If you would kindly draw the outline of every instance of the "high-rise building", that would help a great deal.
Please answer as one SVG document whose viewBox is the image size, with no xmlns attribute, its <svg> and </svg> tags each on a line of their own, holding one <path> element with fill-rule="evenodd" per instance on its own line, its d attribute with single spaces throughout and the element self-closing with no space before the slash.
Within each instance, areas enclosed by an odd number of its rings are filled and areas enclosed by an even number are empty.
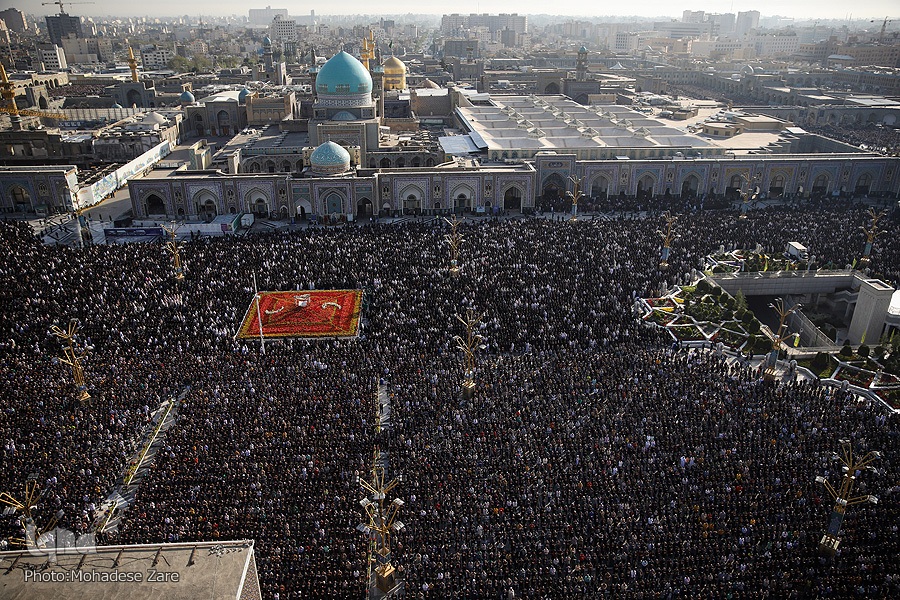
<svg viewBox="0 0 900 600">
<path fill-rule="evenodd" d="M 68 67 L 64 51 L 61 47 L 54 44 L 40 44 L 37 46 L 36 57 L 42 66 L 42 70 L 49 71 L 59 71 Z"/>
<path fill-rule="evenodd" d="M 270 24 L 270 39 L 281 42 L 296 42 L 298 38 L 296 21 L 289 19 L 277 14 Z"/>
<path fill-rule="evenodd" d="M 288 10 L 284 8 L 280 8 L 272 9 L 270 5 L 263 9 L 249 9 L 248 14 L 248 20 L 250 24 L 263 25 L 269 25 L 277 15 L 287 19 L 288 14 Z"/>
<path fill-rule="evenodd" d="M 8 8 L 8 9 L 0 11 L 0 17 L 6 24 L 9 29 L 18 33 L 22 33 L 28 30 L 28 24 L 24 14 L 21 10 L 14 8 Z"/>
<path fill-rule="evenodd" d="M 759 11 L 748 11 L 744 12 L 738 12 L 735 27 L 735 34 L 740 36 L 745 35 L 754 29 L 758 28 L 760 15 Z"/>
<path fill-rule="evenodd" d="M 448 15 L 442 15 L 441 32 L 445 34 L 453 34 L 456 30 L 467 29 L 473 29 L 479 27 L 487 27 L 489 31 L 493 33 L 509 29 L 519 33 L 527 33 L 528 29 L 527 16 L 515 13 L 509 14 L 502 13 L 497 15 L 481 14 L 462 15 L 456 13 Z"/>
<path fill-rule="evenodd" d="M 57 45 L 61 45 L 62 39 L 73 33 L 78 38 L 84 37 L 81 20 L 80 17 L 72 16 L 62 12 L 57 15 L 49 15 L 45 17 L 48 32 L 51 42 Z"/>
</svg>

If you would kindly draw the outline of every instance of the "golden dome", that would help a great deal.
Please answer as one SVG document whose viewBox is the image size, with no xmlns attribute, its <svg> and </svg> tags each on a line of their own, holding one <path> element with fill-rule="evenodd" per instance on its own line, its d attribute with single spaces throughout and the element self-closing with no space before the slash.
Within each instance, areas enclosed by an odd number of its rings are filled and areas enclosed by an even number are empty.
<svg viewBox="0 0 900 600">
<path fill-rule="evenodd" d="M 404 62 L 394 56 L 392 56 L 383 62 L 383 70 L 385 74 L 401 75 L 405 75 L 407 71 L 407 68 Z"/>
</svg>

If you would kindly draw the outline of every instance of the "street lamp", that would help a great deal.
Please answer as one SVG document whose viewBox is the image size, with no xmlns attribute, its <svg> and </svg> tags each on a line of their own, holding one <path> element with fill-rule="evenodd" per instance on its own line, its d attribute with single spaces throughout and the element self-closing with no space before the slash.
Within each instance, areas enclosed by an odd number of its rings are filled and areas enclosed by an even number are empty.
<svg viewBox="0 0 900 600">
<path fill-rule="evenodd" d="M 451 226 L 451 234 L 445 235 L 445 239 L 450 247 L 450 273 L 456 276 L 459 272 L 458 259 L 459 253 L 459 249 L 464 239 L 458 231 L 458 228 L 461 222 L 456 215 L 453 215 L 453 220 L 444 217 L 444 221 Z"/>
<path fill-rule="evenodd" d="M 485 313 L 478 315 L 470 307 L 465 318 L 456 315 L 457 320 L 461 322 L 466 328 L 466 337 L 464 338 L 458 335 L 453 338 L 457 345 L 457 348 L 463 352 L 465 359 L 464 379 L 462 385 L 464 399 L 470 399 L 474 396 L 475 382 L 475 352 L 487 348 L 483 343 L 484 337 L 476 332 Z"/>
<path fill-rule="evenodd" d="M 51 326 L 50 333 L 64 340 L 69 344 L 63 348 L 65 357 L 55 358 L 53 360 L 54 364 L 60 362 L 67 364 L 71 367 L 73 380 L 75 384 L 78 395 L 78 400 L 83 402 L 91 398 L 90 394 L 87 392 L 83 368 L 81 362 L 92 347 L 76 348 L 75 343 L 75 338 L 78 327 L 78 320 L 73 318 L 69 321 L 68 329 L 64 330 L 55 325 Z"/>
<path fill-rule="evenodd" d="M 668 269 L 668 260 L 671 250 L 671 244 L 677 237 L 674 232 L 674 226 L 678 217 L 673 215 L 667 211 L 662 214 L 667 224 L 665 232 L 661 230 L 657 230 L 657 234 L 660 235 L 663 241 L 663 246 L 661 250 L 661 255 L 659 268 L 664 271 Z"/>
<path fill-rule="evenodd" d="M 802 308 L 801 303 L 794 304 L 790 309 L 785 309 L 785 304 L 783 298 L 777 298 L 774 302 L 769 304 L 769 308 L 773 309 L 779 316 L 779 326 L 772 341 L 772 349 L 767 358 L 765 374 L 764 375 L 766 379 L 774 379 L 778 356 L 782 344 L 784 340 L 784 333 L 787 326 L 787 318 L 792 314 Z"/>
<path fill-rule="evenodd" d="M 872 495 L 851 496 L 856 479 L 856 473 L 864 470 L 869 471 L 876 471 L 870 463 L 882 455 L 877 451 L 868 452 L 861 460 L 854 456 L 852 446 L 849 440 L 841 439 L 842 455 L 834 453 L 833 458 L 841 461 L 843 476 L 840 488 L 836 490 L 823 476 L 817 476 L 816 481 L 824 486 L 835 501 L 827 529 L 819 544 L 820 552 L 833 556 L 836 552 L 841 541 L 838 536 L 848 506 L 867 502 L 874 504 L 878 503 L 878 498 Z"/>
<path fill-rule="evenodd" d="M 176 242 L 176 232 L 178 227 L 174 221 L 171 227 L 162 226 L 165 231 L 169 234 L 170 240 L 165 243 L 165 248 L 172 254 L 173 258 L 175 273 L 175 279 L 179 281 L 184 279 L 184 274 L 180 256 L 181 245 Z"/>
<path fill-rule="evenodd" d="M 878 228 L 878 223 L 887 213 L 883 210 L 877 213 L 874 208 L 869 208 L 868 213 L 871 220 L 869 227 L 861 226 L 860 228 L 866 236 L 866 243 L 864 249 L 863 255 L 859 261 L 860 268 L 865 268 L 872 262 L 870 257 L 873 245 L 878 236 L 886 231 Z"/>
<path fill-rule="evenodd" d="M 38 532 L 32 511 L 36 509 L 41 495 L 36 473 L 32 473 L 27 477 L 24 496 L 22 500 L 18 500 L 7 492 L 0 493 L 0 502 L 8 507 L 3 511 L 3 515 L 14 515 L 19 512 L 24 520 L 25 538 L 11 538 L 10 541 L 29 549 L 36 549 L 44 544 L 44 533 L 53 529 L 56 525 L 57 521 L 62 515 L 62 511 L 58 511 L 47 527 Z"/>
<path fill-rule="evenodd" d="M 577 220 L 577 213 L 578 201 L 583 195 L 582 189 L 583 179 L 579 180 L 572 176 L 567 177 L 573 184 L 574 192 L 567 190 L 565 194 L 570 200 L 572 205 L 570 221 L 574 221 Z"/>
<path fill-rule="evenodd" d="M 742 183 L 748 184 L 748 189 L 743 190 L 743 184 L 742 185 L 742 191 L 739 193 L 742 201 L 740 219 L 746 219 L 750 203 L 755 201 L 760 193 L 759 185 L 750 187 L 751 181 L 747 176 L 741 174 Z"/>
<path fill-rule="evenodd" d="M 385 503 L 387 494 L 399 484 L 402 478 L 398 477 L 385 484 L 385 470 L 380 450 L 376 448 L 373 456 L 372 477 L 371 483 L 359 477 L 358 482 L 367 495 L 359 503 L 368 517 L 368 523 L 361 523 L 355 528 L 369 538 L 368 579 L 368 592 L 367 597 L 371 600 L 396 596 L 403 592 L 403 583 L 391 561 L 391 536 L 401 531 L 405 526 L 401 521 L 397 520 L 397 516 L 404 503 L 401 499 L 395 498 L 389 503 Z"/>
</svg>

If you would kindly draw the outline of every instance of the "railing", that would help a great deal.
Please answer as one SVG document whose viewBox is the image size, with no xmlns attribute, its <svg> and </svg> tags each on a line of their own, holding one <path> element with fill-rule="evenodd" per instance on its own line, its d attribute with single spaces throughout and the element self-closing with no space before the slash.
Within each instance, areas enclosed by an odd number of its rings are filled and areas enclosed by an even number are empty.
<svg viewBox="0 0 900 600">
<path fill-rule="evenodd" d="M 850 276 L 855 272 L 851 270 L 821 270 L 815 271 L 794 270 L 790 271 L 760 271 L 748 272 L 726 273 L 715 273 L 711 275 L 712 280 L 723 279 L 767 279 L 809 277 L 845 277 Z"/>
</svg>

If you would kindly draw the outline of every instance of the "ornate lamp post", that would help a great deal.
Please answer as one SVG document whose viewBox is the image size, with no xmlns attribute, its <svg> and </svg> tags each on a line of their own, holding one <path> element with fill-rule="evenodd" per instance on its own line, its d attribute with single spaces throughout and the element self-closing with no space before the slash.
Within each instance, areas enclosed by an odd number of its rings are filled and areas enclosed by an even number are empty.
<svg viewBox="0 0 900 600">
<path fill-rule="evenodd" d="M 841 461 L 843 476 L 840 488 L 836 490 L 823 476 L 816 476 L 816 482 L 823 484 L 835 502 L 826 532 L 819 543 L 819 550 L 824 554 L 835 555 L 841 540 L 838 536 L 848 506 L 866 502 L 874 504 L 879 503 L 877 497 L 870 495 L 852 496 L 852 490 L 856 480 L 857 474 L 864 470 L 875 471 L 870 463 L 881 456 L 878 451 L 869 452 L 866 456 L 860 459 L 853 454 L 852 446 L 849 440 L 843 438 L 840 442 L 842 447 L 842 454 L 833 453 L 833 458 Z"/>
<path fill-rule="evenodd" d="M 458 231 L 458 228 L 461 222 L 454 214 L 452 220 L 444 217 L 444 221 L 451 227 L 451 233 L 445 236 L 445 241 L 450 245 L 450 273 L 454 275 L 458 274 L 460 269 L 458 265 L 459 249 L 464 239 Z"/>
<path fill-rule="evenodd" d="M 582 188 L 583 179 L 579 180 L 572 176 L 567 177 L 573 184 L 574 192 L 566 191 L 566 195 L 570 200 L 572 205 L 570 221 L 574 221 L 577 220 L 577 212 L 578 202 L 583 195 Z"/>
<path fill-rule="evenodd" d="M 870 265 L 871 261 L 870 257 L 873 245 L 878 236 L 886 231 L 878 228 L 878 223 L 887 213 L 883 210 L 877 213 L 874 208 L 869 208 L 868 213 L 871 220 L 869 227 L 861 226 L 860 228 L 866 236 L 866 243 L 864 249 L 863 255 L 859 261 L 860 268 L 864 268 Z"/>
<path fill-rule="evenodd" d="M 741 178 L 744 183 L 748 184 L 748 188 L 746 190 L 742 190 L 740 195 L 742 202 L 740 219 L 746 219 L 750 203 L 756 200 L 760 192 L 759 186 L 750 187 L 750 179 L 742 174 Z"/>
<path fill-rule="evenodd" d="M 466 328 L 466 337 L 464 338 L 458 335 L 453 338 L 459 350 L 463 352 L 465 359 L 464 379 L 462 385 L 464 399 L 470 399 L 474 396 L 475 382 L 475 352 L 480 349 L 485 349 L 484 337 L 476 332 L 484 314 L 477 315 L 473 309 L 468 309 L 465 318 L 456 315 L 457 320 L 461 322 Z"/>
<path fill-rule="evenodd" d="M 668 269 L 668 261 L 671 251 L 671 244 L 677 237 L 674 232 L 674 226 L 678 217 L 673 215 L 667 211 L 662 214 L 666 222 L 666 229 L 664 233 L 662 230 L 657 230 L 663 241 L 663 246 L 661 250 L 661 254 L 659 268 L 664 271 Z"/>
<path fill-rule="evenodd" d="M 787 326 L 786 322 L 788 317 L 795 312 L 801 309 L 802 305 L 798 303 L 786 310 L 783 298 L 777 298 L 774 302 L 769 304 L 769 308 L 772 308 L 779 316 L 779 326 L 772 343 L 772 349 L 767 357 L 765 373 L 765 378 L 770 380 L 774 378 L 779 352 L 784 339 L 784 333 Z"/>
<path fill-rule="evenodd" d="M 7 492 L 0 493 L 0 502 L 8 507 L 3 511 L 3 515 L 13 515 L 19 512 L 24 520 L 25 538 L 11 538 L 10 541 L 29 549 L 35 549 L 44 545 L 43 534 L 54 528 L 58 520 L 62 515 L 62 511 L 57 512 L 56 516 L 52 518 L 48 526 L 38 532 L 33 516 L 32 511 L 36 507 L 41 496 L 36 474 L 30 474 L 26 482 L 25 493 L 23 500 L 18 500 Z"/>
<path fill-rule="evenodd" d="M 373 457 L 372 478 L 371 483 L 359 477 L 358 482 L 367 495 L 359 502 L 368 517 L 368 523 L 357 525 L 357 530 L 369 536 L 368 583 L 368 591 L 367 596 L 369 600 L 398 596 L 403 592 L 403 583 L 391 561 L 391 535 L 404 529 L 404 524 L 396 518 L 404 503 L 401 499 L 397 498 L 385 505 L 386 495 L 399 484 L 402 478 L 398 477 L 385 484 L 385 472 L 380 451 L 376 449 Z"/>
<path fill-rule="evenodd" d="M 173 222 L 172 227 L 161 226 L 169 234 L 170 240 L 165 243 L 165 247 L 171 254 L 173 258 L 175 273 L 174 278 L 179 281 L 184 279 L 184 275 L 183 268 L 180 256 L 180 251 L 182 247 L 176 240 L 176 233 L 178 226 Z"/>
<path fill-rule="evenodd" d="M 90 394 L 87 392 L 83 368 L 82 369 L 81 362 L 92 347 L 76 348 L 75 343 L 75 338 L 78 327 L 78 320 L 73 318 L 69 321 L 68 329 L 64 330 L 55 325 L 51 326 L 51 333 L 67 342 L 67 346 L 64 347 L 64 357 L 54 359 L 54 362 L 63 362 L 71 367 L 73 380 L 75 384 L 79 401 L 85 401 L 91 398 Z"/>
</svg>

